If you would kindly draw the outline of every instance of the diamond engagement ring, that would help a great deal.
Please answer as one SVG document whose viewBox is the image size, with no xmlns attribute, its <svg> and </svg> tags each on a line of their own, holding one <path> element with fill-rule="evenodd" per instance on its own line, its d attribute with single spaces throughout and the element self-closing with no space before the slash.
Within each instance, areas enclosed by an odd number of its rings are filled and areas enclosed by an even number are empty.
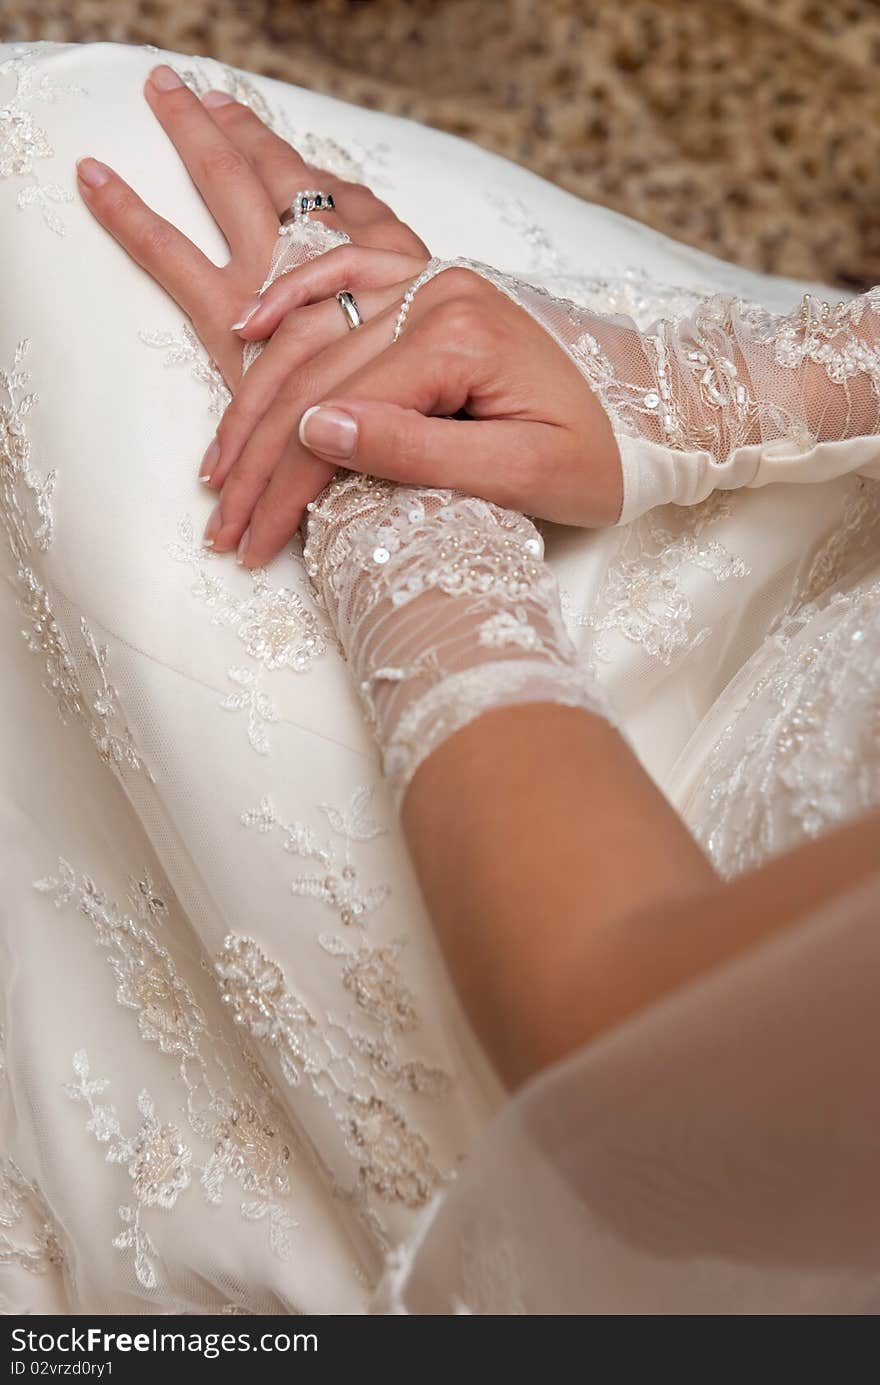
<svg viewBox="0 0 880 1385">
<path fill-rule="evenodd" d="M 288 227 L 307 221 L 312 212 L 321 211 L 335 211 L 335 202 L 331 193 L 314 190 L 303 190 L 296 193 L 294 200 L 291 205 L 281 216 L 280 236 L 286 234 Z"/>
<path fill-rule="evenodd" d="M 341 291 L 335 296 L 341 308 L 348 324 L 349 330 L 355 329 L 363 325 L 363 319 L 353 296 L 349 291 Z"/>
</svg>

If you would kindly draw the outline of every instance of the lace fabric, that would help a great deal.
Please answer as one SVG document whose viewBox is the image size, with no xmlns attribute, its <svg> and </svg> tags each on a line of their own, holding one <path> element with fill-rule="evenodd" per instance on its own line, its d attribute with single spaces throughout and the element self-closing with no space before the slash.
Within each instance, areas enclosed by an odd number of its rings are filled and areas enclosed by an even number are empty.
<svg viewBox="0 0 880 1385">
<path fill-rule="evenodd" d="M 579 665 L 563 623 L 556 580 L 543 560 L 543 541 L 534 525 L 525 516 L 453 491 L 399 486 L 343 471 L 310 506 L 304 560 L 345 650 L 370 723 L 383 749 L 385 774 L 398 807 L 416 769 L 447 737 L 489 709 L 525 702 L 556 701 L 609 716 L 598 686 Z"/>
<path fill-rule="evenodd" d="M 627 523 L 660 504 L 692 505 L 706 499 L 713 490 L 833 477 L 856 466 L 867 474 L 880 475 L 880 288 L 834 306 L 806 293 L 798 309 L 785 315 L 729 294 L 705 294 L 688 315 L 660 318 L 642 330 L 627 313 L 601 313 L 470 259 L 433 259 L 411 287 L 407 302 L 430 280 L 450 268 L 467 268 L 484 278 L 528 312 L 567 352 L 605 409 L 619 449 L 625 494 L 619 523 Z M 405 311 L 398 322 L 398 334 L 405 328 Z"/>
</svg>

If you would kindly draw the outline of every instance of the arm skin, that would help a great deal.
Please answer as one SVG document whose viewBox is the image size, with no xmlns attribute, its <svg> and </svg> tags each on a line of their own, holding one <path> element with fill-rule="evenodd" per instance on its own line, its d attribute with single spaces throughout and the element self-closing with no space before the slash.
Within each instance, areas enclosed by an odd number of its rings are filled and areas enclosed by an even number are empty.
<svg viewBox="0 0 880 1385">
<path fill-rule="evenodd" d="M 877 870 L 880 812 L 826 835 L 729 884 L 719 879 L 681 821 L 610 724 L 584 711 L 550 704 L 533 704 L 489 711 L 450 737 L 418 768 L 403 803 L 403 825 L 426 902 L 453 979 L 476 1031 L 505 1083 L 513 1088 L 650 1003 L 810 914 L 816 906 Z"/>
</svg>

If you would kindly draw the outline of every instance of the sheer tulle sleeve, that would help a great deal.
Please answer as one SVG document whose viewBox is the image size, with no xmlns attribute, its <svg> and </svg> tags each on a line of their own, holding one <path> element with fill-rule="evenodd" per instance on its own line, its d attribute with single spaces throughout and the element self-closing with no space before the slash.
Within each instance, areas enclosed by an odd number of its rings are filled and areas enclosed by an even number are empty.
<svg viewBox="0 0 880 1385">
<path fill-rule="evenodd" d="M 383 754 L 386 778 L 398 805 L 417 767 L 451 734 L 488 710 L 516 703 L 559 702 L 608 716 L 599 687 L 580 663 L 564 627 L 556 581 L 543 559 L 543 542 L 535 526 L 522 515 L 453 491 L 400 486 L 341 471 L 309 507 L 305 559 L 310 578 L 332 621 Z"/>
<path fill-rule="evenodd" d="M 875 985 L 880 959 L 880 876 L 752 952 L 672 996 L 533 1080 L 505 1109 L 408 1248 L 393 1259 L 375 1311 L 417 1314 L 673 1314 L 876 1313 L 880 1304 L 880 1255 L 876 1187 L 880 1135 L 875 1063 L 880 1027 Z"/>
<path fill-rule="evenodd" d="M 806 294 L 799 308 L 786 316 L 724 293 L 706 297 L 688 319 L 659 320 L 643 331 L 627 315 L 602 315 L 473 261 L 431 261 L 413 287 L 416 291 L 445 268 L 466 267 L 483 276 L 529 312 L 570 355 L 609 416 L 620 454 L 624 486 L 621 524 L 663 503 L 692 505 L 715 490 L 796 481 L 822 481 L 854 470 L 880 477 L 880 288 L 834 306 Z"/>
</svg>

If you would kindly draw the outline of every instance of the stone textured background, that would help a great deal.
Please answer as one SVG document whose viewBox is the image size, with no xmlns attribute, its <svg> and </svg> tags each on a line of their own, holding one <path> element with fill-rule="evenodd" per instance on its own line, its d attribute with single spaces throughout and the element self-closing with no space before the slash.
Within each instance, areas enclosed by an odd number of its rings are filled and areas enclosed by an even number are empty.
<svg viewBox="0 0 880 1385">
<path fill-rule="evenodd" d="M 877 0 L 261 0 L 0 0 L 0 36 L 4 39 L 105 40 L 156 45 L 216 57 L 225 62 L 438 125 L 503 153 L 583 196 L 627 213 L 681 239 L 752 267 L 860 287 L 880 281 L 880 10 Z"/>
</svg>

